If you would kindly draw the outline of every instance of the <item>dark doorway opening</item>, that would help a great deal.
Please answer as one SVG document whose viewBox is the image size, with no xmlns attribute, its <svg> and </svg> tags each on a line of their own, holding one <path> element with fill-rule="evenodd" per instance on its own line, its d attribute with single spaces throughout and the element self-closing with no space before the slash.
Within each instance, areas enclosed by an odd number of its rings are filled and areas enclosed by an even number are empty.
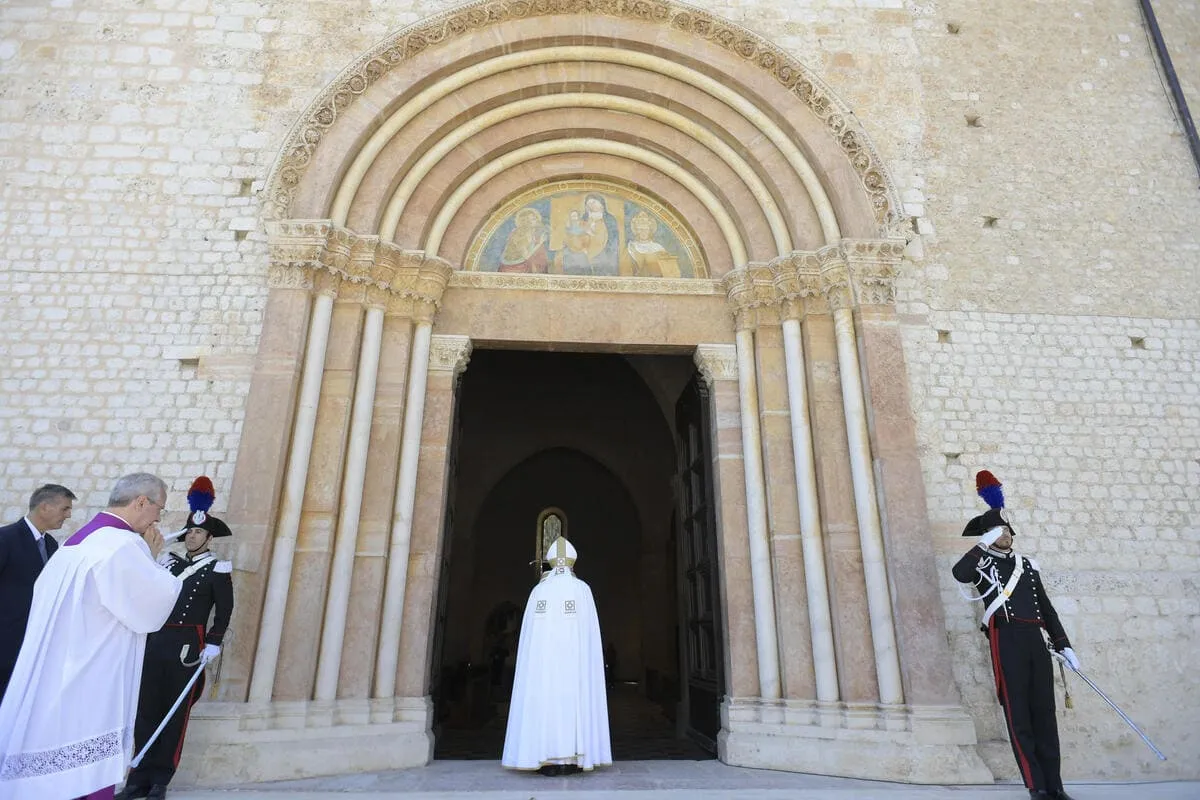
<svg viewBox="0 0 1200 800">
<path fill-rule="evenodd" d="M 502 749 L 522 611 L 538 575 L 531 563 L 540 547 L 548 514 L 579 551 L 576 574 L 593 588 L 605 647 L 613 753 L 616 760 L 712 757 L 713 739 L 695 735 L 692 705 L 699 703 L 701 716 L 716 718 L 720 697 L 689 698 L 686 648 L 696 615 L 685 602 L 695 581 L 695 558 L 680 560 L 679 404 L 695 387 L 691 356 L 588 354 L 476 349 L 460 388 L 450 499 L 433 660 L 435 758 L 499 759 Z M 692 525 L 683 535 L 691 542 L 715 532 Z"/>
</svg>

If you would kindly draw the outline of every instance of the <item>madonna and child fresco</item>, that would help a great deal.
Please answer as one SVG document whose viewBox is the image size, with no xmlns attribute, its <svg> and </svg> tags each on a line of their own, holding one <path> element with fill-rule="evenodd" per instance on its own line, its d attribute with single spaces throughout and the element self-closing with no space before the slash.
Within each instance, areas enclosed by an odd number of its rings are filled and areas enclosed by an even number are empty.
<svg viewBox="0 0 1200 800">
<path fill-rule="evenodd" d="M 477 244 L 468 255 L 468 269 L 493 272 L 587 276 L 616 276 L 669 278 L 708 277 L 698 250 L 682 225 L 647 207 L 649 202 L 595 189 L 552 191 L 540 197 L 526 197 L 508 206 L 482 230 Z"/>
</svg>

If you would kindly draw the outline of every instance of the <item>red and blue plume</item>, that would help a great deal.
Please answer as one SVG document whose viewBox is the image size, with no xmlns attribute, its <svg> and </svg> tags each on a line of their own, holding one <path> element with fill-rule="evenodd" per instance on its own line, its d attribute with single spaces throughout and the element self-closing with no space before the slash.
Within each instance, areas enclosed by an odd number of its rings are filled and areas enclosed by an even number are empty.
<svg viewBox="0 0 1200 800">
<path fill-rule="evenodd" d="M 192 513 L 199 511 L 208 512 L 215 500 L 215 490 L 211 480 L 206 476 L 201 476 L 195 479 L 188 492 L 187 497 L 188 503 Z"/>
<path fill-rule="evenodd" d="M 976 476 L 976 484 L 977 494 L 993 509 L 1004 509 L 1004 499 L 1001 482 L 989 471 L 981 469 Z"/>
</svg>

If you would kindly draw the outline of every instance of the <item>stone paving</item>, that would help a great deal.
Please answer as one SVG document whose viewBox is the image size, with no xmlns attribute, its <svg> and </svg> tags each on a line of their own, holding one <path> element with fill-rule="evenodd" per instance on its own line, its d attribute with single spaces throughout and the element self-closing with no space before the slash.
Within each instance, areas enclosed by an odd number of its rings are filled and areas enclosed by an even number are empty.
<svg viewBox="0 0 1200 800">
<path fill-rule="evenodd" d="M 456 797 L 471 800 L 599 800 L 612 797 L 621 800 L 717 800 L 724 797 L 739 800 L 926 800 L 1025 800 L 1029 796 L 1022 786 L 1011 784 L 984 786 L 919 786 L 741 768 L 712 761 L 623 761 L 589 774 L 557 778 L 503 770 L 497 761 L 436 761 L 427 767 L 400 771 L 266 783 L 216 789 L 171 790 L 171 800 L 376 800 L 399 797 L 409 800 L 449 800 Z M 1141 783 L 1072 783 L 1066 787 L 1075 800 L 1192 800 L 1200 797 L 1200 781 Z"/>
</svg>

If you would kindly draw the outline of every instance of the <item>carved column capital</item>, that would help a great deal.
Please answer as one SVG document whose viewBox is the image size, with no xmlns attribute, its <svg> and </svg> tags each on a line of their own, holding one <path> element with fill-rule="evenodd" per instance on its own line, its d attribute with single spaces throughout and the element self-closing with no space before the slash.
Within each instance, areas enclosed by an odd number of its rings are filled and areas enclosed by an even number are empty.
<svg viewBox="0 0 1200 800">
<path fill-rule="evenodd" d="M 466 369 L 473 347 L 470 337 L 459 335 L 435 335 L 431 337 L 429 367 L 430 371 L 450 371 L 455 378 Z"/>
<path fill-rule="evenodd" d="M 736 347 L 734 344 L 701 344 L 696 347 L 693 360 L 710 389 L 718 381 L 736 381 L 738 377 L 738 367 Z"/>
<path fill-rule="evenodd" d="M 879 240 L 843 240 L 842 248 L 849 271 L 856 305 L 890 305 L 895 303 L 895 281 L 904 253 L 905 241 L 901 239 L 883 239 Z"/>
<path fill-rule="evenodd" d="M 395 313 L 408 313 L 419 322 L 431 322 L 438 309 L 447 284 L 454 271 L 450 263 L 440 258 L 428 256 L 422 251 L 404 250 L 389 244 L 382 247 L 376 265 L 376 276 L 397 300 L 391 307 Z"/>
<path fill-rule="evenodd" d="M 268 223 L 268 244 L 270 259 L 268 274 L 268 284 L 269 288 L 294 289 L 313 289 L 313 273 L 321 267 L 326 240 L 332 225 L 326 220 L 282 220 Z"/>
<path fill-rule="evenodd" d="M 775 305 L 779 300 L 770 264 L 751 264 L 728 273 L 722 281 L 722 287 L 726 290 L 727 300 L 738 330 L 752 329 L 758 326 L 760 309 Z"/>
<path fill-rule="evenodd" d="M 853 306 L 853 300 L 849 272 L 840 243 L 820 249 L 816 254 L 820 267 L 820 280 L 822 292 L 831 310 L 835 311 Z"/>
<path fill-rule="evenodd" d="M 380 245 L 379 236 L 360 236 L 352 234 L 348 257 L 345 264 L 346 278 L 352 282 L 370 285 L 374 282 L 374 267 Z"/>
<path fill-rule="evenodd" d="M 820 263 L 815 253 L 797 251 L 773 260 L 770 265 L 774 278 L 774 282 L 780 305 L 780 315 L 782 319 L 793 319 L 800 320 L 811 311 L 810 304 L 812 300 L 821 296 Z"/>
</svg>

